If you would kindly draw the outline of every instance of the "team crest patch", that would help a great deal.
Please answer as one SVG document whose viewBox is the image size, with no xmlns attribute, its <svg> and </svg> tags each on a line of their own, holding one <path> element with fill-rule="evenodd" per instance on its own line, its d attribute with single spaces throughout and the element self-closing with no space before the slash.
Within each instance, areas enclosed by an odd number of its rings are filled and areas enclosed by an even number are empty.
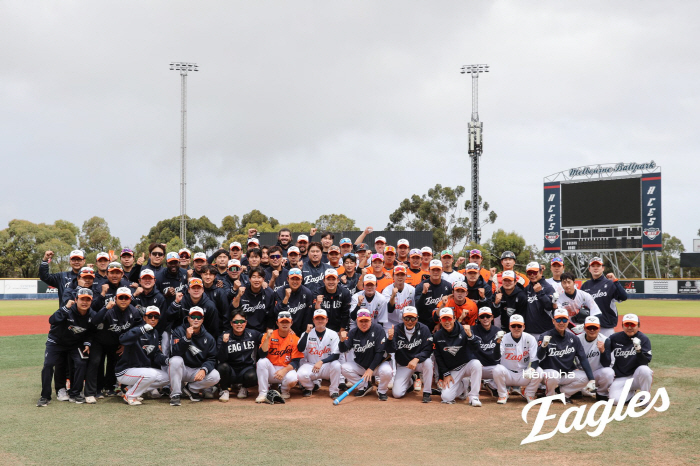
<svg viewBox="0 0 700 466">
<path fill-rule="evenodd" d="M 549 233 L 545 235 L 545 239 L 552 244 L 556 242 L 559 237 L 559 234 L 557 233 Z"/>
<path fill-rule="evenodd" d="M 648 229 L 644 229 L 643 233 L 648 239 L 652 240 L 656 238 L 660 233 L 660 229 L 658 228 L 646 228 Z"/>
</svg>

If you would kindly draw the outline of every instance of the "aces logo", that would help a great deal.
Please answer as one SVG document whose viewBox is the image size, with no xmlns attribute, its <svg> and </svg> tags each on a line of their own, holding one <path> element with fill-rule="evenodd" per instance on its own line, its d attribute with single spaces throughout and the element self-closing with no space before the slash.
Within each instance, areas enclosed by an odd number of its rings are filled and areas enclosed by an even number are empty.
<svg viewBox="0 0 700 466">
<path fill-rule="evenodd" d="M 660 229 L 658 228 L 645 228 L 643 232 L 644 236 L 648 238 L 649 240 L 653 240 L 660 235 Z"/>
<path fill-rule="evenodd" d="M 545 239 L 551 244 L 554 244 L 559 238 L 560 235 L 558 233 L 554 232 L 553 232 L 545 235 Z"/>
</svg>

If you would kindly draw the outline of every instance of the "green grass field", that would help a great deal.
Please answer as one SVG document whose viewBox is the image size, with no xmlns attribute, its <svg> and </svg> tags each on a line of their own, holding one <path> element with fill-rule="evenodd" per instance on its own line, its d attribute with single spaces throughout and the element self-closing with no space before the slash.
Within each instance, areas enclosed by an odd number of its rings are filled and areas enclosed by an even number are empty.
<svg viewBox="0 0 700 466">
<path fill-rule="evenodd" d="M 700 460 L 699 402 L 696 389 L 700 383 L 700 337 L 652 335 L 654 382 L 652 393 L 663 386 L 668 392 L 672 407 L 667 411 L 610 423 L 600 437 L 592 438 L 582 431 L 558 434 L 551 440 L 520 446 L 532 427 L 520 418 L 525 402 L 513 399 L 505 406 L 496 405 L 493 398 L 482 396 L 483 408 L 472 408 L 464 404 L 442 405 L 437 397 L 430 405 L 421 404 L 418 395 L 382 403 L 373 395 L 360 399 L 350 397 L 337 407 L 333 407 L 325 389 L 309 399 L 302 399 L 298 390 L 286 405 L 256 405 L 251 398 L 243 401 L 234 398 L 227 404 L 206 400 L 201 403 L 184 402 L 181 408 L 170 407 L 166 399 L 145 401 L 143 406 L 129 407 L 116 398 L 100 400 L 97 405 L 78 405 L 54 400 L 47 408 L 35 408 L 39 393 L 45 335 L 0 337 L 0 449 L 0 464 L 110 464 L 131 462 L 155 464 L 191 463 L 292 464 L 314 462 L 324 464 L 397 464 L 420 463 L 463 464 L 490 462 L 540 465 L 545 461 L 561 464 L 697 464 Z M 565 408 L 557 404 L 551 411 L 561 415 Z M 38 314 L 38 310 L 23 306 L 23 312 Z M 551 430 L 554 424 L 548 421 L 543 431 Z"/>
</svg>

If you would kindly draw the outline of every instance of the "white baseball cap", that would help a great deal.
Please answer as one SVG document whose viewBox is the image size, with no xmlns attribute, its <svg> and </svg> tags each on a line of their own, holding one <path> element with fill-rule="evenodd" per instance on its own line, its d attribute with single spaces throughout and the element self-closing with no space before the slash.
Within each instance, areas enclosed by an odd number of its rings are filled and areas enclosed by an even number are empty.
<svg viewBox="0 0 700 466">
<path fill-rule="evenodd" d="M 149 276 L 153 278 L 155 278 L 155 273 L 153 270 L 149 269 L 142 269 L 139 276 L 142 278 L 145 276 Z"/>
<path fill-rule="evenodd" d="M 418 312 L 416 308 L 413 306 L 407 306 L 405 307 L 404 307 L 402 315 L 406 316 L 407 315 L 412 315 L 417 317 L 418 316 Z"/>
<path fill-rule="evenodd" d="M 401 246 L 405 246 L 410 247 L 409 241 L 406 239 L 400 239 L 397 244 L 397 247 Z"/>
<path fill-rule="evenodd" d="M 386 238 L 382 236 L 378 236 L 375 240 L 375 244 L 379 242 L 386 244 Z"/>
<path fill-rule="evenodd" d="M 376 284 L 377 280 L 375 275 L 373 274 L 366 274 L 363 280 L 364 283 L 372 282 Z"/>
<path fill-rule="evenodd" d="M 478 315 L 480 316 L 484 314 L 486 314 L 493 315 L 492 310 L 488 307 L 480 307 L 479 310 Z"/>
<path fill-rule="evenodd" d="M 309 239 L 307 235 L 299 235 L 297 238 L 297 242 L 302 241 L 309 242 Z"/>
<path fill-rule="evenodd" d="M 252 244 L 256 244 L 260 245 L 260 243 L 258 239 L 253 237 L 253 238 L 248 239 L 247 243 L 248 245 Z"/>
<path fill-rule="evenodd" d="M 183 248 L 178 251 L 178 255 L 180 255 L 184 253 L 186 253 L 190 256 L 192 255 L 190 250 L 186 248 Z"/>
<path fill-rule="evenodd" d="M 439 318 L 441 319 L 446 316 L 448 316 L 454 318 L 454 314 L 453 309 L 448 307 L 445 307 L 441 309 L 439 313 Z"/>
<path fill-rule="evenodd" d="M 430 269 L 438 268 L 441 269 L 443 268 L 442 263 L 440 260 L 435 259 L 430 261 L 429 268 Z"/>
<path fill-rule="evenodd" d="M 426 253 L 433 254 L 433 252 L 431 248 L 427 246 L 421 248 L 421 254 Z"/>
<path fill-rule="evenodd" d="M 118 288 L 115 296 L 119 296 L 124 295 L 131 297 L 132 295 L 131 290 L 127 287 L 121 287 L 119 288 Z"/>
<path fill-rule="evenodd" d="M 194 254 L 193 259 L 194 261 L 199 260 L 207 260 L 207 258 L 206 254 L 202 252 L 199 252 Z"/>
<path fill-rule="evenodd" d="M 154 313 L 159 315 L 161 314 L 160 309 L 156 306 L 150 305 L 152 306 L 148 306 L 145 310 L 145 315 L 151 314 L 155 314 Z"/>
<path fill-rule="evenodd" d="M 529 262 L 526 267 L 526 271 L 535 270 L 535 271 L 539 271 L 540 267 L 538 263 L 536 262 Z"/>
<path fill-rule="evenodd" d="M 298 247 L 294 246 L 288 248 L 287 253 L 289 254 L 294 252 L 295 253 L 300 254 L 300 251 Z"/>
<path fill-rule="evenodd" d="M 317 317 L 318 316 L 322 316 L 327 318 L 327 312 L 323 309 L 316 309 L 313 314 L 313 318 Z"/>
<path fill-rule="evenodd" d="M 235 266 L 236 266 L 240 267 L 241 265 L 240 261 L 237 259 L 231 259 L 228 261 L 227 268 L 229 268 Z"/>
<path fill-rule="evenodd" d="M 624 324 L 628 322 L 639 324 L 639 317 L 635 314 L 631 314 L 631 313 L 623 316 L 622 324 L 623 323 Z"/>
<path fill-rule="evenodd" d="M 101 252 L 97 254 L 96 259 L 97 260 L 103 259 L 110 260 L 110 257 L 108 253 L 104 252 Z"/>
<path fill-rule="evenodd" d="M 334 268 L 328 268 L 324 273 L 324 277 L 333 276 L 338 277 L 338 274 L 336 269 Z"/>
<path fill-rule="evenodd" d="M 585 318 L 584 326 L 593 325 L 600 327 L 600 322 L 597 316 L 589 316 Z"/>
<path fill-rule="evenodd" d="M 230 250 L 234 249 L 235 248 L 242 249 L 241 243 L 239 242 L 232 242 L 230 245 Z"/>
<path fill-rule="evenodd" d="M 79 250 L 72 250 L 69 256 L 70 259 L 77 257 L 83 259 L 84 259 L 84 255 L 83 251 Z"/>
<path fill-rule="evenodd" d="M 515 323 L 515 322 L 524 324 L 524 317 L 519 314 L 513 314 L 510 318 L 509 325 Z"/>
<path fill-rule="evenodd" d="M 509 279 L 515 281 L 516 277 L 514 271 L 508 270 L 509 271 L 504 271 L 502 274 L 502 279 Z"/>
<path fill-rule="evenodd" d="M 566 317 L 568 320 L 569 316 L 567 310 L 563 308 L 557 308 L 555 311 L 554 309 L 553 318 L 563 317 Z"/>
</svg>

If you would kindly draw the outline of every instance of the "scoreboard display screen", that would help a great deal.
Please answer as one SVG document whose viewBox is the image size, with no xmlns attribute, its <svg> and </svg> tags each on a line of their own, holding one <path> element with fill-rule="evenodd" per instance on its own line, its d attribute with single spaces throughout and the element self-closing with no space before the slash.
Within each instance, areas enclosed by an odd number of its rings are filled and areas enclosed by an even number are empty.
<svg viewBox="0 0 700 466">
<path fill-rule="evenodd" d="M 641 225 L 641 177 L 634 177 L 582 182 L 561 183 L 561 228 L 626 225 Z"/>
</svg>

